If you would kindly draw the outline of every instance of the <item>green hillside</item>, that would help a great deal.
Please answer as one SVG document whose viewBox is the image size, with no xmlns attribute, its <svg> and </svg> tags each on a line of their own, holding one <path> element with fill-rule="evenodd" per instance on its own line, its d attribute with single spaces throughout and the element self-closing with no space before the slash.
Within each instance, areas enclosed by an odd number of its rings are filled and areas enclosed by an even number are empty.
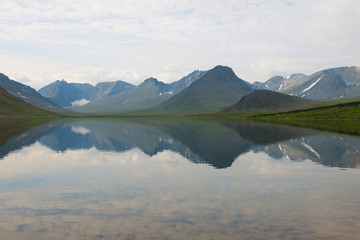
<svg viewBox="0 0 360 240">
<path fill-rule="evenodd" d="M 360 101 L 360 97 L 355 97 L 351 98 L 344 98 L 332 100 L 326 101 L 317 102 L 314 107 L 320 107 L 331 106 L 339 104 L 355 102 Z"/>
<path fill-rule="evenodd" d="M 58 114 L 38 108 L 14 96 L 10 94 L 4 89 L 0 87 L 0 116 L 59 116 L 59 114 Z"/>
<path fill-rule="evenodd" d="M 355 119 L 360 120 L 360 100 L 355 102 L 345 103 L 329 106 L 314 108 L 309 108 L 311 109 L 293 111 L 268 114 L 261 114 L 252 116 L 251 118 L 274 119 Z"/>
</svg>

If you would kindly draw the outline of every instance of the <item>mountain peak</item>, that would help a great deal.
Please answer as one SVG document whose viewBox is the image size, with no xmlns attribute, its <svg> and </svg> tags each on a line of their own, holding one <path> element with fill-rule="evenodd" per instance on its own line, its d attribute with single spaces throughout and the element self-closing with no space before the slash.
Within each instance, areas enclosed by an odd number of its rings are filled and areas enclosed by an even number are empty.
<svg viewBox="0 0 360 240">
<path fill-rule="evenodd" d="M 208 73 L 218 75 L 228 75 L 235 76 L 235 74 L 232 69 L 231 67 L 219 65 L 210 70 L 209 71 Z"/>
<path fill-rule="evenodd" d="M 160 82 L 155 78 L 151 77 L 145 80 L 143 81 L 147 83 L 153 83 L 151 82 L 156 83 Z"/>
<path fill-rule="evenodd" d="M 242 84 L 246 84 L 245 81 L 237 77 L 236 75 L 231 68 L 226 66 L 219 65 L 215 67 L 207 72 L 203 77 L 199 79 L 200 82 L 205 81 L 209 82 L 209 81 L 213 82 L 217 82 L 219 84 L 227 82 L 236 82 L 240 81 L 244 83 Z"/>
<path fill-rule="evenodd" d="M 232 68 L 228 67 L 229 66 L 218 65 L 217 66 L 210 70 L 211 71 L 229 71 L 233 72 Z"/>
<path fill-rule="evenodd" d="M 222 66 L 219 65 L 212 69 L 188 87 L 157 107 L 159 112 L 184 113 L 200 113 L 215 112 L 220 110 L 225 107 L 235 103 L 242 97 L 250 93 L 252 89 L 245 81 L 237 77 L 230 67 Z"/>
<path fill-rule="evenodd" d="M 57 80 L 56 83 L 59 84 L 67 84 L 67 82 L 63 79 L 61 80 Z"/>
<path fill-rule="evenodd" d="M 155 78 L 151 77 L 145 80 L 144 81 L 141 85 L 146 86 L 162 86 L 166 85 L 166 84 L 162 82 Z"/>
</svg>

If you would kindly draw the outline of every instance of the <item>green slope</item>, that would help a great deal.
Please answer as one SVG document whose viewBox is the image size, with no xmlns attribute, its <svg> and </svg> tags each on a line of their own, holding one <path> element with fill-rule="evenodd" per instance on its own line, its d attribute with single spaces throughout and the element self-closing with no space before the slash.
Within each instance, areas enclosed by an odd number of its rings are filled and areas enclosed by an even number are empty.
<svg viewBox="0 0 360 240">
<path fill-rule="evenodd" d="M 274 119 L 355 119 L 360 120 L 360 100 L 355 102 L 345 103 L 329 106 L 294 111 L 269 114 L 261 114 L 252 116 L 251 118 Z"/>
<path fill-rule="evenodd" d="M 344 98 L 338 99 L 327 101 L 316 102 L 318 103 L 314 105 L 316 106 L 314 107 L 320 107 L 331 106 L 339 104 L 355 102 L 360 101 L 360 97 L 354 97 L 352 98 Z"/>
<path fill-rule="evenodd" d="M 59 116 L 59 114 L 58 114 L 38 108 L 14 96 L 10 94 L 4 89 L 0 87 L 0 116 Z"/>
<path fill-rule="evenodd" d="M 171 114 L 180 114 L 217 112 L 226 107 L 237 102 L 242 97 L 250 93 L 252 90 L 246 82 L 237 77 L 230 67 L 217 66 L 187 88 L 164 103 L 150 110 L 154 113 Z"/>
<path fill-rule="evenodd" d="M 303 99 L 299 97 L 292 96 L 268 90 L 256 90 L 248 95 L 244 96 L 240 101 L 233 105 L 223 110 L 222 112 L 274 112 L 295 110 L 302 109 L 306 109 L 314 106 L 317 102 L 309 100 Z"/>
</svg>

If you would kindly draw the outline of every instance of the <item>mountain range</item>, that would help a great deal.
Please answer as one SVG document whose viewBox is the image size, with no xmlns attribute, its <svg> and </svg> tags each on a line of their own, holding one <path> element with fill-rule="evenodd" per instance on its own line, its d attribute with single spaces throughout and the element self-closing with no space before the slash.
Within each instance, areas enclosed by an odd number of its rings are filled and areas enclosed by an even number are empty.
<svg viewBox="0 0 360 240">
<path fill-rule="evenodd" d="M 101 111 L 111 113 L 139 111 L 148 109 L 166 101 L 189 86 L 194 82 L 203 76 L 207 72 L 203 71 L 194 71 L 185 77 L 179 80 L 169 84 L 159 81 L 155 78 L 149 78 L 137 86 L 127 91 L 123 91 L 117 94 L 97 99 L 83 106 L 77 107 L 73 110 L 88 113 L 97 113 Z"/>
<path fill-rule="evenodd" d="M 231 68 L 219 65 L 208 71 L 201 71 L 197 70 L 177 81 L 170 83 L 165 83 L 151 77 L 136 86 L 122 81 L 106 82 L 99 83 L 94 86 L 87 83 L 69 83 L 64 80 L 58 80 L 42 88 L 37 92 L 33 88 L 9 79 L 6 75 L 0 74 L 0 86 L 10 94 L 30 104 L 43 109 L 55 111 L 64 111 L 64 108 L 76 112 L 95 115 L 100 114 L 178 114 L 209 113 L 221 111 L 234 111 L 238 112 L 251 111 L 257 112 L 280 111 L 286 111 L 307 108 L 314 106 L 316 101 L 325 101 L 360 96 L 360 67 L 344 67 L 328 69 L 317 72 L 309 76 L 299 73 L 292 74 L 288 76 L 275 76 L 262 83 L 257 81 L 252 84 L 237 77 Z"/>
<path fill-rule="evenodd" d="M 114 95 L 121 92 L 132 89 L 135 85 L 121 81 L 110 82 L 106 82 L 98 83 L 95 87 L 87 83 L 83 84 L 79 83 L 68 83 L 64 80 L 60 81 L 58 80 L 38 90 L 38 92 L 43 96 L 62 107 L 74 107 L 83 105 L 91 101 L 104 98 L 110 96 Z"/>
</svg>

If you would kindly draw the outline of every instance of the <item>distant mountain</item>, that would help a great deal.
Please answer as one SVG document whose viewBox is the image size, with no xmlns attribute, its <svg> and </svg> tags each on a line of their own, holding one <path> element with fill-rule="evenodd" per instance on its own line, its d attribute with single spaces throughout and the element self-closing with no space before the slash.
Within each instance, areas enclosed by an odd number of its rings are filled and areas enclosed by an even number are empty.
<svg viewBox="0 0 360 240">
<path fill-rule="evenodd" d="M 84 92 L 89 92 L 93 90 L 94 88 L 94 86 L 88 83 L 68 83 L 72 86 Z"/>
<path fill-rule="evenodd" d="M 139 85 L 135 87 L 130 90 L 123 92 L 104 98 L 100 98 L 85 105 L 80 107 L 76 108 L 77 111 L 96 112 L 112 112 L 121 111 L 140 108 L 151 105 L 156 104 L 162 100 L 162 98 L 166 98 L 173 93 L 168 91 L 166 83 L 161 82 L 154 78 L 149 78 Z"/>
<path fill-rule="evenodd" d="M 284 77 L 285 76 L 275 76 L 269 79 L 264 83 L 263 83 L 256 82 L 252 85 L 259 86 L 259 89 L 266 89 L 276 91 L 283 91 L 287 89 L 290 89 L 302 84 L 305 81 L 306 75 L 299 73 L 295 74 L 292 74 L 288 76 Z"/>
<path fill-rule="evenodd" d="M 84 91 L 83 91 L 76 87 L 71 85 L 65 81 L 64 80 L 60 81 L 59 80 L 57 81 L 52 83 L 40 89 L 38 92 L 43 96 L 55 103 L 59 105 L 64 107 L 68 107 L 72 106 L 72 102 L 85 98 L 84 95 Z"/>
<path fill-rule="evenodd" d="M 161 82 L 154 78 L 149 78 L 139 85 L 127 91 L 122 92 L 105 97 L 96 99 L 83 106 L 76 108 L 77 111 L 98 113 L 102 112 L 113 113 L 119 112 L 140 111 L 164 102 L 190 85 L 205 74 L 205 71 L 195 71 L 175 82 L 168 84 Z"/>
<path fill-rule="evenodd" d="M 264 112 L 287 111 L 293 110 L 304 109 L 309 108 L 315 105 L 316 102 L 309 100 L 303 99 L 299 97 L 291 96 L 273 91 L 267 90 L 256 90 L 248 95 L 247 95 L 240 99 L 240 101 L 233 105 L 221 111 L 224 112 Z"/>
<path fill-rule="evenodd" d="M 264 83 L 256 81 L 256 82 L 253 83 L 252 86 L 253 89 L 256 90 L 268 89 L 268 88 Z"/>
<path fill-rule="evenodd" d="M 355 97 L 360 96 L 360 67 L 341 67 L 339 68 L 333 68 L 320 71 L 308 76 L 301 74 L 293 74 L 287 77 L 277 76 L 271 78 L 264 83 L 255 82 L 253 85 L 255 89 L 265 89 L 277 91 L 291 95 L 293 95 L 308 99 L 325 101 L 335 99 Z"/>
<path fill-rule="evenodd" d="M 202 71 L 196 70 L 191 73 L 177 81 L 170 83 L 169 89 L 170 89 L 175 93 L 177 93 L 188 87 L 194 82 L 203 76 L 208 72 L 206 71 Z"/>
<path fill-rule="evenodd" d="M 305 78 L 302 84 L 293 88 L 282 91 L 285 93 L 294 95 L 309 99 L 316 100 L 330 100 L 335 99 L 355 97 L 360 96 L 360 68 L 356 67 L 342 67 L 338 68 L 335 68 L 323 70 L 315 73 Z"/>
<path fill-rule="evenodd" d="M 99 99 L 119 93 L 130 89 L 134 87 L 134 85 L 122 81 L 108 82 L 98 83 L 95 87 L 87 83 L 83 84 L 79 83 L 69 83 L 63 80 L 61 81 L 58 80 L 42 88 L 38 91 L 41 95 L 47 98 L 57 104 L 63 107 L 72 107 L 85 104 L 93 100 Z"/>
<path fill-rule="evenodd" d="M 120 81 L 110 82 L 103 82 L 96 84 L 92 91 L 88 92 L 90 93 L 87 99 L 91 101 L 100 99 L 117 94 L 131 89 L 135 87 L 134 85 L 123 81 L 118 80 Z"/>
<path fill-rule="evenodd" d="M 330 74 L 322 72 L 317 73 L 312 75 L 308 77 L 306 82 L 295 88 L 283 92 L 308 99 L 319 100 L 326 100 L 337 99 L 345 97 L 346 92 L 348 89 L 346 82 L 338 75 L 334 74 Z"/>
<path fill-rule="evenodd" d="M 40 95 L 36 90 L 26 85 L 25 85 L 13 80 L 11 80 L 5 75 L 0 73 L 0 86 L 12 95 L 30 104 L 43 109 L 55 111 L 60 111 L 63 109 L 62 108 L 49 100 Z"/>
<path fill-rule="evenodd" d="M 231 68 L 223 66 L 217 66 L 209 71 L 202 77 L 187 88 L 170 99 L 153 109 L 153 111 L 161 113 L 196 113 L 217 112 L 225 107 L 235 103 L 242 97 L 253 91 L 249 84 L 235 75 Z"/>
<path fill-rule="evenodd" d="M 38 108 L 24 101 L 17 97 L 12 95 L 5 90 L 4 88 L 0 87 L 0 116 L 55 116 L 56 114 L 46 110 Z"/>
</svg>

